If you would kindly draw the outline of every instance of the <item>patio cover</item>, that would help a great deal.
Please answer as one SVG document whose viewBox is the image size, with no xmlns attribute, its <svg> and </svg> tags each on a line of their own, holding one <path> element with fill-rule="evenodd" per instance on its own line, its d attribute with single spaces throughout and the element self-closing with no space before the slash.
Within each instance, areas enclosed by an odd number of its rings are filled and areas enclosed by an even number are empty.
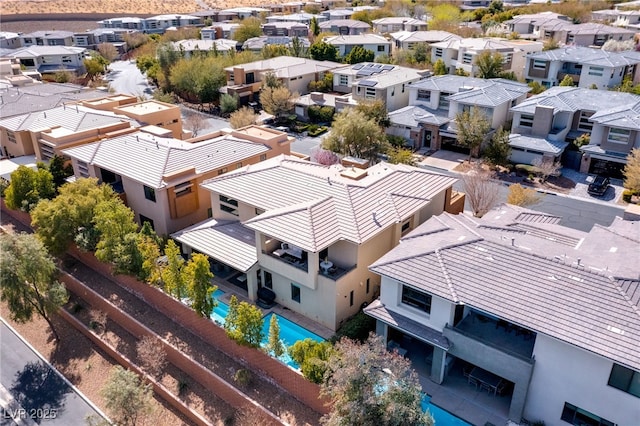
<svg viewBox="0 0 640 426">
<path fill-rule="evenodd" d="M 172 237 L 181 243 L 231 267 L 245 273 L 257 262 L 257 254 L 254 231 L 247 228 L 237 221 L 218 221 L 214 219 L 210 219 L 172 234 Z"/>
</svg>

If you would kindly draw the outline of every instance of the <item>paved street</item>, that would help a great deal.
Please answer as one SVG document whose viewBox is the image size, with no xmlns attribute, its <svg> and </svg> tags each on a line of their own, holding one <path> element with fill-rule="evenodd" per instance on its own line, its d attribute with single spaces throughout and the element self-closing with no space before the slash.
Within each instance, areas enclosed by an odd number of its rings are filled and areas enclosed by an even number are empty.
<svg viewBox="0 0 640 426">
<path fill-rule="evenodd" d="M 146 78 L 135 65 L 135 61 L 114 61 L 109 66 L 110 72 L 106 75 L 105 80 L 109 82 L 109 88 L 116 93 L 149 97 L 152 95 L 153 90 L 149 85 Z"/>
</svg>

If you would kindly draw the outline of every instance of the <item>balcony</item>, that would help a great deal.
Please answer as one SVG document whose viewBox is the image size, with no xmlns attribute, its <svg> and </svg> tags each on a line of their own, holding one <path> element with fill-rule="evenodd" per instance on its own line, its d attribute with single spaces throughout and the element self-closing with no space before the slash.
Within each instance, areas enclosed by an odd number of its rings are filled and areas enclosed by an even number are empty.
<svg viewBox="0 0 640 426">
<path fill-rule="evenodd" d="M 308 263 L 306 257 L 306 252 L 300 251 L 299 255 L 298 257 L 298 253 L 289 253 L 282 250 L 284 249 L 278 249 L 271 252 L 263 250 L 262 253 L 270 257 L 277 259 L 281 261 L 305 272 L 308 272 Z"/>
<path fill-rule="evenodd" d="M 358 264 L 346 267 L 337 266 L 334 262 L 330 261 L 321 261 L 319 264 L 318 274 L 334 281 L 337 281 L 351 271 L 357 268 L 357 265 Z"/>
</svg>

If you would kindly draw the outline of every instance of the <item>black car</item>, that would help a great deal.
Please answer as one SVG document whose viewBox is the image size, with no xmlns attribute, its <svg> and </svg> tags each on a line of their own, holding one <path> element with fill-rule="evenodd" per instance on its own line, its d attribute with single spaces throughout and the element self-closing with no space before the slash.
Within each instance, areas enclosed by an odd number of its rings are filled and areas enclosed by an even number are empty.
<svg viewBox="0 0 640 426">
<path fill-rule="evenodd" d="M 588 193 L 592 195 L 598 196 L 602 196 L 607 190 L 610 183 L 609 177 L 598 175 L 596 175 L 592 183 L 588 187 Z"/>
</svg>

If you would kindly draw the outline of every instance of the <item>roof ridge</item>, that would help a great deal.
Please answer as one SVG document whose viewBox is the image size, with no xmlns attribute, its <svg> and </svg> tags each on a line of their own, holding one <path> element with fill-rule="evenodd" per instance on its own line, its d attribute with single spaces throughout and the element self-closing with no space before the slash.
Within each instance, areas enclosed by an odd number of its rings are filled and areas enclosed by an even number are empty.
<svg viewBox="0 0 640 426">
<path fill-rule="evenodd" d="M 333 202 L 333 196 L 327 196 L 323 199 L 318 199 L 317 202 L 313 203 L 306 208 L 309 213 L 309 218 L 311 235 L 313 236 L 312 240 L 313 252 L 317 251 L 316 237 L 315 233 L 314 220 L 314 208 L 327 201 Z M 332 203 L 334 209 L 335 211 L 335 205 L 336 204 Z"/>
<path fill-rule="evenodd" d="M 453 285 L 453 283 L 447 269 L 443 258 L 440 250 L 436 249 L 434 252 L 440 266 L 448 288 L 451 294 L 452 298 L 454 302 L 458 302 L 459 300 L 458 296 Z"/>
<path fill-rule="evenodd" d="M 346 185 L 343 187 L 345 188 L 346 196 L 349 206 L 349 211 L 351 212 L 351 216 L 353 220 L 353 224 L 357 234 L 358 240 L 361 242 L 363 238 L 358 221 L 355 214 L 353 207 L 354 204 L 352 198 L 351 189 L 362 188 L 361 187 Z"/>
<path fill-rule="evenodd" d="M 640 239 L 635 239 L 624 234 L 619 233 L 614 230 L 610 229 L 610 227 L 601 225 L 596 223 L 594 227 L 602 228 L 601 229 L 607 232 L 609 232 L 615 235 L 626 239 L 630 241 L 636 242 L 640 242 Z"/>
<path fill-rule="evenodd" d="M 635 304 L 633 302 L 619 284 L 619 279 L 628 280 L 624 278 L 614 277 L 610 276 L 609 279 L 612 284 L 623 298 L 631 307 L 634 312 L 640 317 L 640 308 Z M 640 280 L 630 280 L 634 282 L 638 282 Z"/>
</svg>

